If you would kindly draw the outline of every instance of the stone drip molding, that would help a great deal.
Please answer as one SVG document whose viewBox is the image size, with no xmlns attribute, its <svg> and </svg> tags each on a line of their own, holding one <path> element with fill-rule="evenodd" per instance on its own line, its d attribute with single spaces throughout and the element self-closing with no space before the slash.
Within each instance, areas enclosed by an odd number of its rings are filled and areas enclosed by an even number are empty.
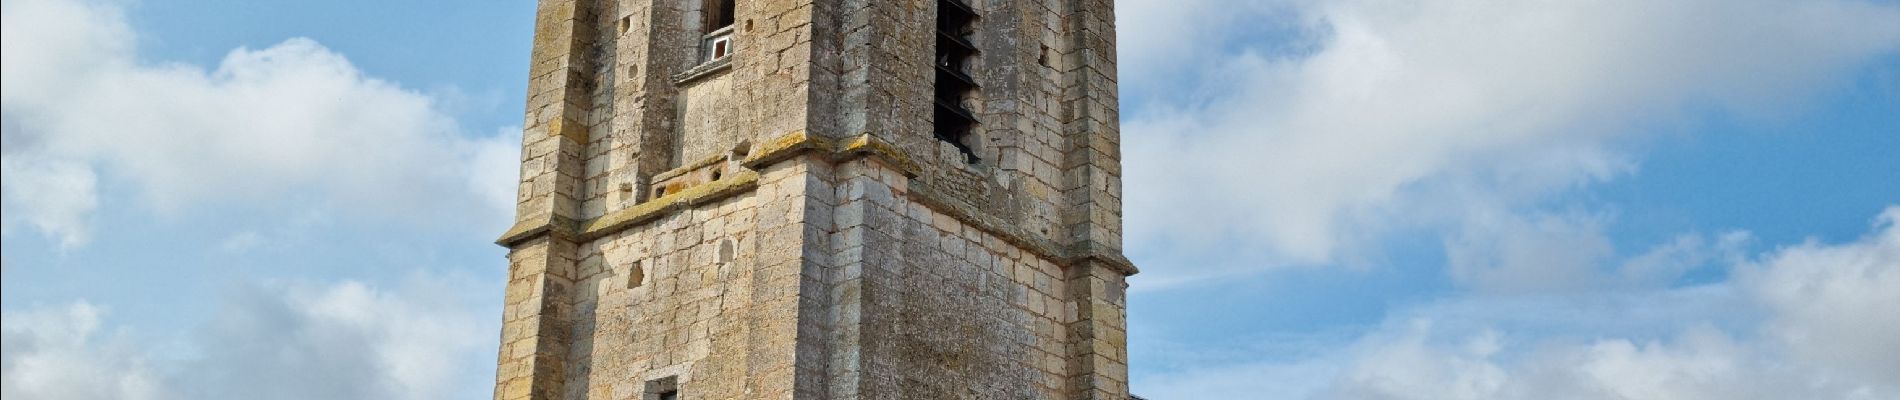
<svg viewBox="0 0 1900 400">
<path fill-rule="evenodd" d="M 583 221 L 573 221 L 557 217 L 550 220 L 522 221 L 501 236 L 495 243 L 507 247 L 548 234 L 571 239 L 575 241 L 588 241 L 652 221 L 678 211 L 709 203 L 751 191 L 757 188 L 760 173 L 754 171 L 743 171 L 726 178 L 696 186 L 592 219 Z"/>
<path fill-rule="evenodd" d="M 698 185 L 586 221 L 567 221 L 557 217 L 547 220 L 523 221 L 502 235 L 497 244 L 509 246 L 550 234 L 578 241 L 592 240 L 651 222 L 667 215 L 755 190 L 762 170 L 783 161 L 814 153 L 833 163 L 842 163 L 864 158 L 873 159 L 904 174 L 907 179 L 915 179 L 922 170 L 913 158 L 889 143 L 867 132 L 841 141 L 794 131 L 761 144 L 739 163 L 749 170 L 734 172 L 730 177 Z M 1016 224 L 978 210 L 971 206 L 929 189 L 928 185 L 911 185 L 907 193 L 909 198 L 1036 255 L 1069 267 L 1094 261 L 1125 275 L 1138 274 L 1139 269 L 1118 250 L 1103 248 L 1085 242 L 1072 246 L 1065 246 L 1030 233 Z"/>
</svg>

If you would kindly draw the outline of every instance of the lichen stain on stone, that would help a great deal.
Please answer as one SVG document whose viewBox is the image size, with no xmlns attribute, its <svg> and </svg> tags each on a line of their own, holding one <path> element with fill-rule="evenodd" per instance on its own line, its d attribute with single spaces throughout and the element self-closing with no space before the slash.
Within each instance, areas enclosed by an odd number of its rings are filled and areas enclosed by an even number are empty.
<svg viewBox="0 0 1900 400">
<path fill-rule="evenodd" d="M 673 211 L 680 206 L 696 205 L 730 196 L 755 187 L 760 176 L 756 172 L 746 171 L 731 177 L 681 190 L 607 215 L 585 223 L 581 233 L 583 237 L 599 237 L 630 226 L 650 221 Z"/>
</svg>

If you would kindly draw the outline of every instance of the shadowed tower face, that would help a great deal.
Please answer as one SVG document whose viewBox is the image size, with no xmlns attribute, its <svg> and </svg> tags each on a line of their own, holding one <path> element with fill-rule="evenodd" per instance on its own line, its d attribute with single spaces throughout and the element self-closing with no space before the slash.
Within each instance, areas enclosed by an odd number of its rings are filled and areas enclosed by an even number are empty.
<svg viewBox="0 0 1900 400">
<path fill-rule="evenodd" d="M 1112 0 L 539 0 L 516 225 L 498 241 L 511 251 L 495 399 L 1126 399 L 1125 277 L 1137 271 L 1122 255 L 1120 164 Z"/>
</svg>

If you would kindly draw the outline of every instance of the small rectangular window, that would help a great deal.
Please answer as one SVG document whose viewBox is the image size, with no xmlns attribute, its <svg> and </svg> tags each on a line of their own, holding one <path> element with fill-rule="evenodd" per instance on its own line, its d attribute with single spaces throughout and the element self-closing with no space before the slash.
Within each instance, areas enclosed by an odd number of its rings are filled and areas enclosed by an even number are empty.
<svg viewBox="0 0 1900 400">
<path fill-rule="evenodd" d="M 729 30 L 716 35 L 707 37 L 704 51 L 707 53 L 706 61 L 712 61 L 725 58 L 731 54 L 731 36 Z"/>
<path fill-rule="evenodd" d="M 679 386 L 677 377 L 667 377 L 646 382 L 641 400 L 679 400 L 680 396 Z"/>
</svg>

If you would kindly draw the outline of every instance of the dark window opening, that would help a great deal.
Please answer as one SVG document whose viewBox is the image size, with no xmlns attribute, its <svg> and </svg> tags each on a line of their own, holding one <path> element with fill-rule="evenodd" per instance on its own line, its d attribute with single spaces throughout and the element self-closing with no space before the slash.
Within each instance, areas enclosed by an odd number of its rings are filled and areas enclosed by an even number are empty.
<svg viewBox="0 0 1900 400">
<path fill-rule="evenodd" d="M 979 86 L 971 74 L 972 62 L 979 52 L 973 44 L 977 15 L 974 10 L 960 0 L 939 0 L 937 20 L 937 50 L 934 64 L 936 72 L 933 119 L 935 137 L 956 147 L 966 158 L 966 162 L 974 164 L 979 161 L 973 147 L 972 136 L 977 130 L 979 122 L 971 110 L 980 99 Z"/>
<path fill-rule="evenodd" d="M 734 8 L 735 4 L 735 0 L 710 0 L 705 3 L 705 14 L 707 18 L 704 33 L 708 34 L 729 27 L 734 24 L 735 20 Z"/>
<path fill-rule="evenodd" d="M 680 397 L 678 380 L 677 377 L 667 377 L 646 382 L 641 400 L 678 400 Z"/>
<path fill-rule="evenodd" d="M 735 0 L 708 0 L 702 5 L 703 25 L 702 53 L 701 62 L 708 62 L 722 60 L 729 56 L 733 52 L 732 33 L 732 26 L 735 21 Z"/>
<path fill-rule="evenodd" d="M 626 287 L 630 289 L 642 286 L 645 272 L 641 261 L 633 261 L 630 267 L 626 283 Z"/>
</svg>

